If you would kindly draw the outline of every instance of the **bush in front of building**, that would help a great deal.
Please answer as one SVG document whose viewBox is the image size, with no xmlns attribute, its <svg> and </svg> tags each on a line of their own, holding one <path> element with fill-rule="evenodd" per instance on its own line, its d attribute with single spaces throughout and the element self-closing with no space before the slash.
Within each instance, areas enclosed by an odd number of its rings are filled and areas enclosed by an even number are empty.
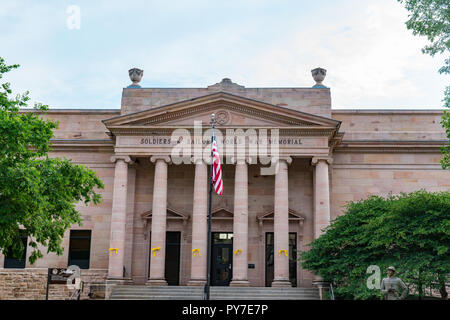
<svg viewBox="0 0 450 320">
<path fill-rule="evenodd" d="M 322 277 L 324 281 L 333 282 L 336 299 L 382 299 L 378 284 L 385 276 L 386 267 L 393 265 L 397 271 L 396 275 L 402 279 L 408 287 L 410 295 L 416 295 L 421 298 L 434 292 L 440 294 L 442 298 L 447 298 L 446 284 L 450 270 L 450 192 L 428 192 L 421 190 L 409 194 L 391 195 L 386 197 L 372 196 L 365 200 L 349 203 L 344 214 L 338 217 L 326 228 L 321 236 L 310 244 L 310 250 L 301 254 L 301 263 L 303 267 Z M 380 277 L 374 279 L 371 266 L 379 266 Z"/>
</svg>

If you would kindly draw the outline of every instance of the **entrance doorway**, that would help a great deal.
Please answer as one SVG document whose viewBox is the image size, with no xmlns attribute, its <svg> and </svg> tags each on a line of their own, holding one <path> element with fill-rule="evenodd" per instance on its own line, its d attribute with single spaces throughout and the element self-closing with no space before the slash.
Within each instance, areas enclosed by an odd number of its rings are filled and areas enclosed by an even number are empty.
<svg viewBox="0 0 450 320">
<path fill-rule="evenodd" d="M 228 286 L 232 278 L 232 262 L 233 254 L 232 256 L 233 244 L 233 233 L 212 232 L 212 242 L 211 253 L 212 251 L 211 260 L 211 286 Z"/>
<path fill-rule="evenodd" d="M 265 286 L 270 287 L 272 282 L 274 278 L 274 232 L 266 232 L 265 253 L 266 264 L 265 273 Z M 297 287 L 297 269 L 296 234 L 297 233 L 293 232 L 289 234 L 289 279 L 293 287 Z"/>
<path fill-rule="evenodd" d="M 180 264 L 180 248 L 181 232 L 166 232 L 166 239 L 165 262 L 165 278 L 168 284 L 168 285 L 179 286 Z M 148 278 L 150 274 L 151 256 L 151 251 L 149 257 L 149 263 Z M 151 249 L 151 242 L 149 246 Z M 150 234 L 150 240 L 151 238 L 151 232 Z"/>
</svg>

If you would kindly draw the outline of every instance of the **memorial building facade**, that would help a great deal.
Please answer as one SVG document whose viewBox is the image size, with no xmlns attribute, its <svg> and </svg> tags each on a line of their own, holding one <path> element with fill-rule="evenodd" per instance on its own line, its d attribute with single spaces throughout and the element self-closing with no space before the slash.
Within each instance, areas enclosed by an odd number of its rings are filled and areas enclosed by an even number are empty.
<svg viewBox="0 0 450 320">
<path fill-rule="evenodd" d="M 31 265 L 26 259 L 16 260 L 0 255 L 0 298 L 13 298 L 14 276 L 25 282 L 36 273 L 45 273 L 48 267 L 66 267 L 71 264 L 81 265 L 83 278 L 88 283 L 99 282 L 189 286 L 205 284 L 207 268 L 207 230 L 209 157 L 211 132 L 211 114 L 215 114 L 215 129 L 221 157 L 223 181 L 223 195 L 212 194 L 211 286 L 288 286 L 309 287 L 313 286 L 314 274 L 301 268 L 297 258 L 332 220 L 344 212 L 346 203 L 377 195 L 423 190 L 442 191 L 450 189 L 450 172 L 440 167 L 440 147 L 446 143 L 445 131 L 440 124 L 442 110 L 341 110 L 332 108 L 330 89 L 324 86 L 317 74 L 325 71 L 315 70 L 316 86 L 300 88 L 246 88 L 227 79 L 205 88 L 141 88 L 135 78 L 133 84 L 123 89 L 121 108 L 116 110 L 49 110 L 43 117 L 59 121 L 52 146 L 51 156 L 69 158 L 96 171 L 104 186 L 101 205 L 76 205 L 83 218 L 83 226 L 72 226 L 63 239 L 64 253 L 61 257 L 51 252 Z M 238 139 L 244 142 L 240 149 Z"/>
</svg>

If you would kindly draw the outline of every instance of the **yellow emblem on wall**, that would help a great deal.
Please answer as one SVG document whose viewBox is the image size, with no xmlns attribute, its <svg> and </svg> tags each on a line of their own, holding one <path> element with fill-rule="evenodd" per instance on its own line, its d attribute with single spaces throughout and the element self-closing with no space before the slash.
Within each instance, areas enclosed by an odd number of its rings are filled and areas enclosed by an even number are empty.
<svg viewBox="0 0 450 320">
<path fill-rule="evenodd" d="M 154 247 L 156 248 L 152 248 L 153 255 L 155 258 L 156 254 L 156 251 L 159 251 L 161 247 Z"/>
<path fill-rule="evenodd" d="M 111 257 L 112 255 L 113 251 L 115 255 L 118 253 L 118 248 L 109 248 L 110 254 Z"/>
</svg>

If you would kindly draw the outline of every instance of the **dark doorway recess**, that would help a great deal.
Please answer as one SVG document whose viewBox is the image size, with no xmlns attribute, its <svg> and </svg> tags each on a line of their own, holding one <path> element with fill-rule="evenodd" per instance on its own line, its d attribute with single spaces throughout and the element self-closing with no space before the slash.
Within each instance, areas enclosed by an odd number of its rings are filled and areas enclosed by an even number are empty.
<svg viewBox="0 0 450 320">
<path fill-rule="evenodd" d="M 212 236 L 211 275 L 211 286 L 228 286 L 232 278 L 233 238 L 233 233 L 221 232 L 213 232 Z"/>
<path fill-rule="evenodd" d="M 265 276 L 265 286 L 270 287 L 274 277 L 274 232 L 267 232 L 265 242 L 265 257 L 266 261 Z M 293 232 L 289 234 L 289 279 L 293 287 L 297 287 L 297 266 L 296 237 L 297 233 Z"/>
<path fill-rule="evenodd" d="M 165 278 L 168 284 L 168 285 L 179 286 L 180 257 L 180 246 L 181 232 L 166 232 L 166 245 L 165 268 Z"/>
</svg>

